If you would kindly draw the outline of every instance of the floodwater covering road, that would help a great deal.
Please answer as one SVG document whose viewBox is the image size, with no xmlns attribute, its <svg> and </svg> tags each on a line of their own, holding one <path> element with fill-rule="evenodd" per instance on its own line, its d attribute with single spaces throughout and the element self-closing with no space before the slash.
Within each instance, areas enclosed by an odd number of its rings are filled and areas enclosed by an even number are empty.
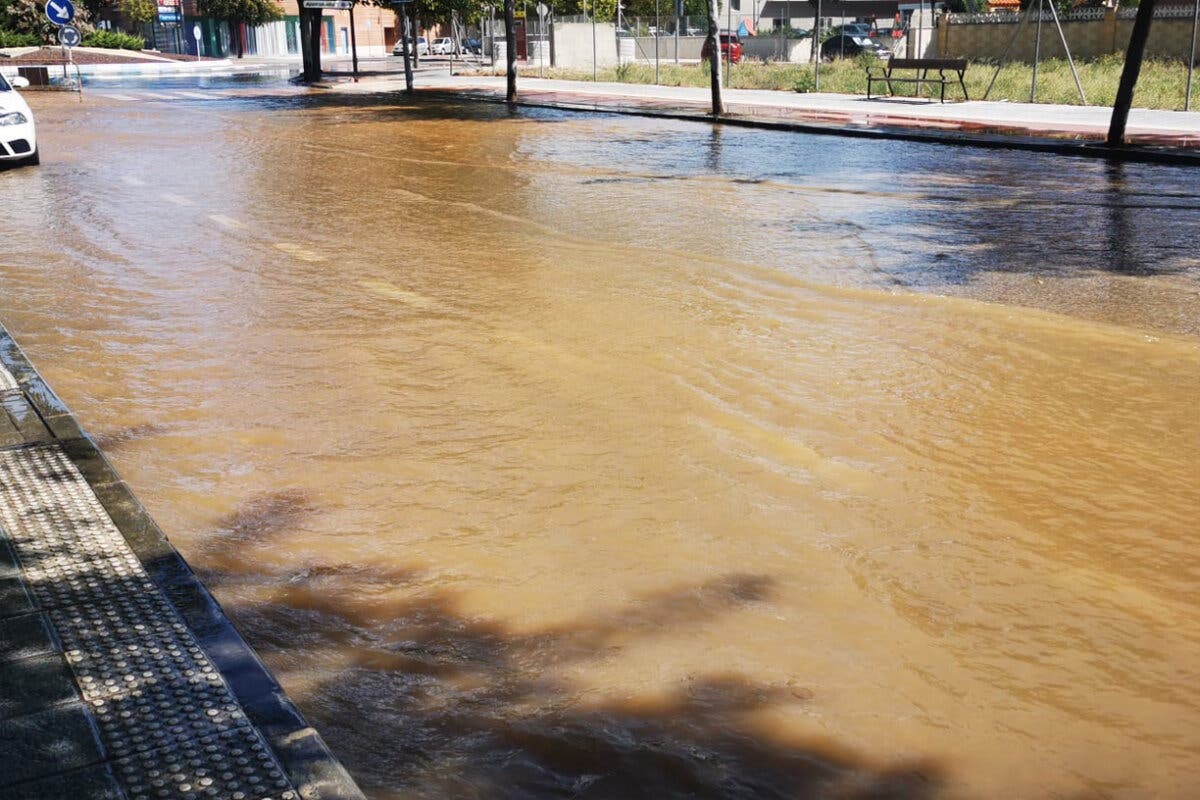
<svg viewBox="0 0 1200 800">
<path fill-rule="evenodd" d="M 34 94 L 44 165 L 0 173 L 0 315 L 373 798 L 647 797 L 1188 798 L 1200 782 L 1200 174 L 1182 169 L 710 127 L 702 124 L 370 96 L 309 95 L 297 89 L 96 85 L 84 99 Z"/>
</svg>

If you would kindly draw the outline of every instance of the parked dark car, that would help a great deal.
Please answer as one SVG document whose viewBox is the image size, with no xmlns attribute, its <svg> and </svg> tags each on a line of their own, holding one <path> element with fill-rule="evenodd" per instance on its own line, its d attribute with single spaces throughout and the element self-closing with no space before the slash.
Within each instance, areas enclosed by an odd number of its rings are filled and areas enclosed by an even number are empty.
<svg viewBox="0 0 1200 800">
<path fill-rule="evenodd" d="M 725 59 L 728 55 L 728 60 L 732 63 L 739 63 L 742 57 L 743 49 L 737 34 L 719 33 L 721 59 Z M 711 54 L 711 49 L 708 40 L 706 39 L 701 52 L 701 60 L 706 60 L 710 58 Z"/>
<path fill-rule="evenodd" d="M 463 46 L 466 51 L 478 55 L 482 53 L 482 44 L 480 39 L 474 38 L 468 38 L 463 41 Z"/>
<path fill-rule="evenodd" d="M 865 37 L 847 34 L 841 34 L 831 37 L 822 43 L 820 52 L 823 60 L 831 60 L 837 58 L 853 58 L 865 52 L 881 59 L 886 59 L 892 54 L 888 48 L 877 44 Z"/>
<path fill-rule="evenodd" d="M 872 24 L 863 22 L 855 22 L 836 26 L 831 29 L 832 34 L 846 34 L 859 37 L 870 38 L 877 36 L 877 32 Z"/>
</svg>

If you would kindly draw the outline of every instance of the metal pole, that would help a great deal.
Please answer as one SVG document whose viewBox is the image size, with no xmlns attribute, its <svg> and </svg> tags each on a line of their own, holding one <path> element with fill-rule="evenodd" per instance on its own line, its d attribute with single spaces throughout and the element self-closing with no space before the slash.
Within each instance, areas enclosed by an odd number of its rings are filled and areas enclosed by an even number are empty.
<svg viewBox="0 0 1200 800">
<path fill-rule="evenodd" d="M 1027 8 L 1021 15 L 1013 34 L 1001 55 L 989 84 L 983 95 L 982 100 L 987 100 L 988 97 L 1012 47 L 1028 21 L 1031 10 Z"/>
<path fill-rule="evenodd" d="M 356 41 L 356 35 L 354 15 L 354 3 L 351 3 L 349 10 L 350 32 L 352 56 L 352 68 L 354 77 L 357 82 L 358 76 L 358 59 Z"/>
<path fill-rule="evenodd" d="M 916 44 L 916 51 L 913 58 L 923 58 L 922 36 L 923 28 L 923 0 L 919 0 L 918 17 Z"/>
<path fill-rule="evenodd" d="M 1083 105 L 1087 105 L 1087 100 L 1082 86 L 1061 25 L 1057 12 L 1054 0 L 1050 4 L 1051 12 L 1062 44 L 1078 91 Z"/>
<path fill-rule="evenodd" d="M 1198 29 L 1198 23 L 1200 23 L 1200 0 L 1196 0 L 1194 7 L 1191 53 L 1188 65 L 1188 71 L 1186 84 L 1185 101 L 1185 111 L 1190 110 L 1191 89 L 1194 69 L 1196 61 L 1196 45 Z"/>
<path fill-rule="evenodd" d="M 786 20 L 785 21 L 785 25 L 781 25 L 779 29 L 780 33 L 779 38 L 779 48 L 781 60 L 787 61 L 788 60 L 784 55 L 784 49 Z"/>
<path fill-rule="evenodd" d="M 1040 57 L 1040 51 L 1042 20 L 1043 0 L 1038 0 L 1038 14 L 1036 28 L 1034 58 L 1032 73 L 1030 99 L 1030 103 L 1035 103 L 1038 72 L 1038 68 Z"/>
<path fill-rule="evenodd" d="M 812 52 L 815 53 L 814 70 L 814 92 L 820 92 L 820 70 L 822 55 L 820 51 L 821 5 L 821 0 L 817 0 L 816 13 L 812 35 Z"/>
<path fill-rule="evenodd" d="M 655 84 L 659 84 L 659 51 L 660 29 L 661 24 L 660 13 L 659 0 L 655 0 L 655 20 L 656 20 L 654 40 L 655 54 Z"/>
<path fill-rule="evenodd" d="M 731 32 L 732 18 L 732 0 L 725 0 L 727 7 L 727 20 L 726 39 L 727 37 L 725 56 L 726 65 L 725 84 L 726 88 L 730 87 L 731 71 L 732 36 Z M 718 30 L 718 48 L 720 35 Z M 717 57 L 719 58 L 720 54 L 718 49 Z"/>
<path fill-rule="evenodd" d="M 597 43 L 596 34 L 595 0 L 593 0 L 591 10 L 592 35 L 593 43 L 593 82 L 597 82 Z"/>
</svg>

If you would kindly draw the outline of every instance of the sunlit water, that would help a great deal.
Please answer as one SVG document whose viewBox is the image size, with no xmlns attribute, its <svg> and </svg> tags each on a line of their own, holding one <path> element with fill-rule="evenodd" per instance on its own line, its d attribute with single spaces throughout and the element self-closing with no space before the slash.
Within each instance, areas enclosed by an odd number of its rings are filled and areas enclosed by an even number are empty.
<svg viewBox="0 0 1200 800">
<path fill-rule="evenodd" d="M 45 155 L 41 169 L 0 172 L 0 319 L 11 329 L 370 795 L 392 797 L 1193 797 L 1200 779 L 1200 258 L 1200 174 L 1179 169 L 707 127 L 694 124 L 377 98 L 128 102 L 89 95 L 85 101 L 34 94 Z"/>
</svg>

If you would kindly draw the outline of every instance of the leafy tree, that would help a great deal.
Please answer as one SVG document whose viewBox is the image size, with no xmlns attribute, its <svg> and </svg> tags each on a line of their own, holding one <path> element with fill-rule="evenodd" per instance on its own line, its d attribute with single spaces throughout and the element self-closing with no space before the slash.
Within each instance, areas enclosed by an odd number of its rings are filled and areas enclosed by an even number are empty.
<svg viewBox="0 0 1200 800">
<path fill-rule="evenodd" d="M 136 32 L 143 25 L 156 19 L 157 11 L 155 0 L 117 0 L 119 10 L 129 25 L 131 31 Z"/>
<path fill-rule="evenodd" d="M 40 41 L 51 43 L 56 42 L 56 27 L 47 20 L 44 14 L 44 0 L 0 0 L 0 28 L 15 33 L 37 36 Z M 90 32 L 93 28 L 89 23 L 90 16 L 82 9 L 74 23 L 84 33 Z"/>
<path fill-rule="evenodd" d="M 655 0 L 624 0 L 625 11 L 623 15 L 627 18 L 640 18 L 644 20 L 655 18 L 656 7 Z M 705 17 L 707 13 L 706 0 L 684 0 L 684 16 L 696 18 Z M 657 9 L 659 17 L 665 24 L 674 18 L 675 0 L 658 0 Z M 603 10 L 604 2 L 598 4 L 598 10 Z M 735 16 L 742 13 L 735 11 Z"/>
<path fill-rule="evenodd" d="M 242 58 L 244 51 L 244 41 L 241 25 L 252 27 L 283 19 L 283 10 L 271 0 L 198 0 L 198 10 L 200 15 L 226 21 L 234 32 L 237 44 L 237 57 Z"/>
</svg>

